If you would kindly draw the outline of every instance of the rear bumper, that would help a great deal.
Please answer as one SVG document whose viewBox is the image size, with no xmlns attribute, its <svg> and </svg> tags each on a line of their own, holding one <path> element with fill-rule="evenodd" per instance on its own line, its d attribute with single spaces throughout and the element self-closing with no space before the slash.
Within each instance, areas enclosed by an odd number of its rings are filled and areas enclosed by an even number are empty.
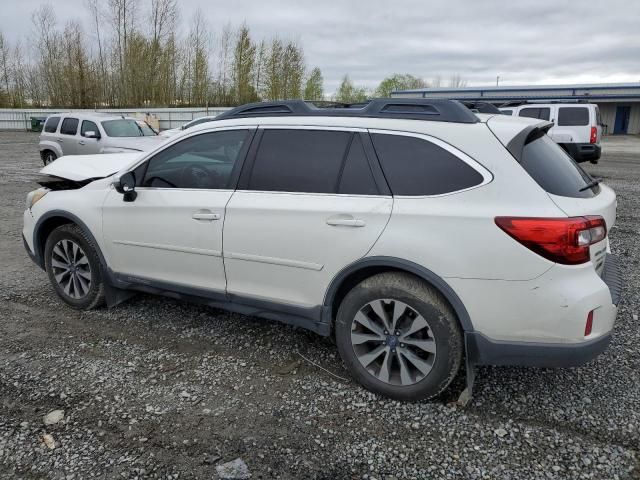
<svg viewBox="0 0 640 480">
<path fill-rule="evenodd" d="M 611 326 L 607 331 L 601 332 L 594 338 L 585 337 L 583 341 L 561 342 L 529 342 L 494 340 L 479 332 L 465 332 L 465 339 L 467 355 L 471 363 L 476 365 L 548 367 L 573 367 L 583 365 L 605 351 L 611 340 L 613 323 L 617 314 L 617 305 L 620 299 L 622 284 L 618 258 L 608 253 L 602 277 L 610 293 L 611 303 L 600 307 L 603 315 L 600 321 Z"/>
<path fill-rule="evenodd" d="M 561 145 L 576 162 L 582 162 L 589 161 L 595 163 L 601 158 L 601 146 L 596 144 L 584 143 L 563 143 Z"/>
<path fill-rule="evenodd" d="M 573 367 L 583 365 L 605 351 L 611 339 L 610 333 L 589 341 L 572 344 L 537 343 L 529 342 L 508 342 L 492 340 L 478 332 L 470 332 L 465 335 L 467 354 L 471 360 L 472 364 L 479 365 L 511 366 L 546 367 Z"/>
</svg>

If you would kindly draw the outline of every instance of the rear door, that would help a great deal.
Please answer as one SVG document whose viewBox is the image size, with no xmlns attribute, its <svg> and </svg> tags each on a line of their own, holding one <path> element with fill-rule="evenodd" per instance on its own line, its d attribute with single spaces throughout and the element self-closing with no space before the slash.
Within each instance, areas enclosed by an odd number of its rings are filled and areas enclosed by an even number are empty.
<svg viewBox="0 0 640 480">
<path fill-rule="evenodd" d="M 251 299 L 261 299 L 303 307 L 321 306 L 328 284 L 341 269 L 367 254 L 383 231 L 391 214 L 393 200 L 385 185 L 379 182 L 380 169 L 364 151 L 371 146 L 365 130 L 283 126 L 261 128 L 256 139 L 258 146 L 248 160 L 239 184 L 228 205 L 224 230 L 224 254 L 228 293 Z"/>
<path fill-rule="evenodd" d="M 56 141 L 60 144 L 63 155 L 74 155 L 78 153 L 78 147 L 77 143 L 78 141 L 79 119 L 76 117 L 67 117 L 63 119 Z"/>
<path fill-rule="evenodd" d="M 570 139 L 563 142 L 567 143 L 590 143 L 590 134 L 592 123 L 594 127 L 596 122 L 595 118 L 591 119 L 591 115 L 590 108 L 586 105 L 569 105 L 567 106 L 559 105 L 557 114 L 556 125 L 553 129 L 555 135 L 561 135 Z"/>
</svg>

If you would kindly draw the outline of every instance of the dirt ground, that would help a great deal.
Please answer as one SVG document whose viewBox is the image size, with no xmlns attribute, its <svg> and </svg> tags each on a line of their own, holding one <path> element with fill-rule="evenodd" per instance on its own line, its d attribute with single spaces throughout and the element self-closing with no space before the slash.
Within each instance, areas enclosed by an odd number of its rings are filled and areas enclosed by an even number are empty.
<svg viewBox="0 0 640 480">
<path fill-rule="evenodd" d="M 600 164 L 584 167 L 614 188 L 619 196 L 618 224 L 610 232 L 613 252 L 622 257 L 625 285 L 612 345 L 602 356 L 580 369 L 481 368 L 478 372 L 475 401 L 465 409 L 449 404 L 464 387 L 459 377 L 446 395 L 437 401 L 405 404 L 370 395 L 348 378 L 333 344 L 313 334 L 276 323 L 142 294 L 115 308 L 84 312 L 73 311 L 57 299 L 43 272 L 30 262 L 22 246 L 21 228 L 25 197 L 40 166 L 36 134 L 0 131 L 0 479 L 172 478 L 218 478 L 217 466 L 240 457 L 253 478 L 309 479 L 543 479 L 607 479 L 640 478 L 640 365 L 638 319 L 640 312 L 640 138 L 606 139 Z M 64 410 L 63 420 L 46 426 L 42 417 L 54 410 Z"/>
</svg>

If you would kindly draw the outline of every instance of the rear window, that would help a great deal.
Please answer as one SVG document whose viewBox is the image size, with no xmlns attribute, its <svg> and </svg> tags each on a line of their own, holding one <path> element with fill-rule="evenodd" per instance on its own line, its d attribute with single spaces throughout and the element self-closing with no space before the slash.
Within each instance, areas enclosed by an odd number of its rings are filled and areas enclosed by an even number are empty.
<svg viewBox="0 0 640 480">
<path fill-rule="evenodd" d="M 46 122 L 44 127 L 44 131 L 47 133 L 55 133 L 57 129 L 58 125 L 60 121 L 60 117 L 49 117 Z"/>
<path fill-rule="evenodd" d="M 78 127 L 79 121 L 77 118 L 65 118 L 62 123 L 60 130 L 60 134 L 71 135 L 76 135 Z"/>
<path fill-rule="evenodd" d="M 349 143 L 352 136 L 351 132 L 292 129 L 269 129 L 264 131 L 256 156 L 249 183 L 249 190 L 267 191 L 318 193 L 335 193 Z"/>
<path fill-rule="evenodd" d="M 548 193 L 564 197 L 585 198 L 593 197 L 600 191 L 598 186 L 583 190 L 593 179 L 567 154 L 546 134 L 542 134 L 540 137 L 525 145 L 520 163 L 532 178 Z"/>
<path fill-rule="evenodd" d="M 425 196 L 443 194 L 466 189 L 480 184 L 484 181 L 481 174 L 454 154 L 431 142 L 415 137 L 387 134 L 373 134 L 372 139 L 385 176 L 394 195 L 417 196 Z"/>
<path fill-rule="evenodd" d="M 550 108 L 546 107 L 528 107 L 520 110 L 519 115 L 521 117 L 535 118 L 548 121 L 550 117 Z"/>
<path fill-rule="evenodd" d="M 558 114 L 558 122 L 557 122 L 559 126 L 584 126 L 589 125 L 589 111 L 587 107 L 560 107 Z"/>
</svg>

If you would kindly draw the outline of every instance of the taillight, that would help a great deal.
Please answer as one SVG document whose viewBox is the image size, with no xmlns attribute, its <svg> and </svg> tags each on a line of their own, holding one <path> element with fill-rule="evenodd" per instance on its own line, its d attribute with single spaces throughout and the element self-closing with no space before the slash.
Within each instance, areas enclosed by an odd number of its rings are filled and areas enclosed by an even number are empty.
<svg viewBox="0 0 640 480">
<path fill-rule="evenodd" d="M 588 314 L 585 326 L 585 330 L 584 335 L 585 337 L 590 335 L 592 333 L 594 312 L 592 309 Z"/>
<path fill-rule="evenodd" d="M 591 144 L 595 144 L 597 141 L 597 127 L 591 127 L 590 134 L 590 142 Z"/>
<path fill-rule="evenodd" d="M 586 217 L 554 218 L 502 217 L 496 217 L 495 222 L 501 229 L 524 246 L 547 259 L 560 264 L 571 265 L 586 263 L 590 260 L 589 246 L 603 240 L 607 235 L 605 220 L 599 216 L 587 216 Z"/>
</svg>

